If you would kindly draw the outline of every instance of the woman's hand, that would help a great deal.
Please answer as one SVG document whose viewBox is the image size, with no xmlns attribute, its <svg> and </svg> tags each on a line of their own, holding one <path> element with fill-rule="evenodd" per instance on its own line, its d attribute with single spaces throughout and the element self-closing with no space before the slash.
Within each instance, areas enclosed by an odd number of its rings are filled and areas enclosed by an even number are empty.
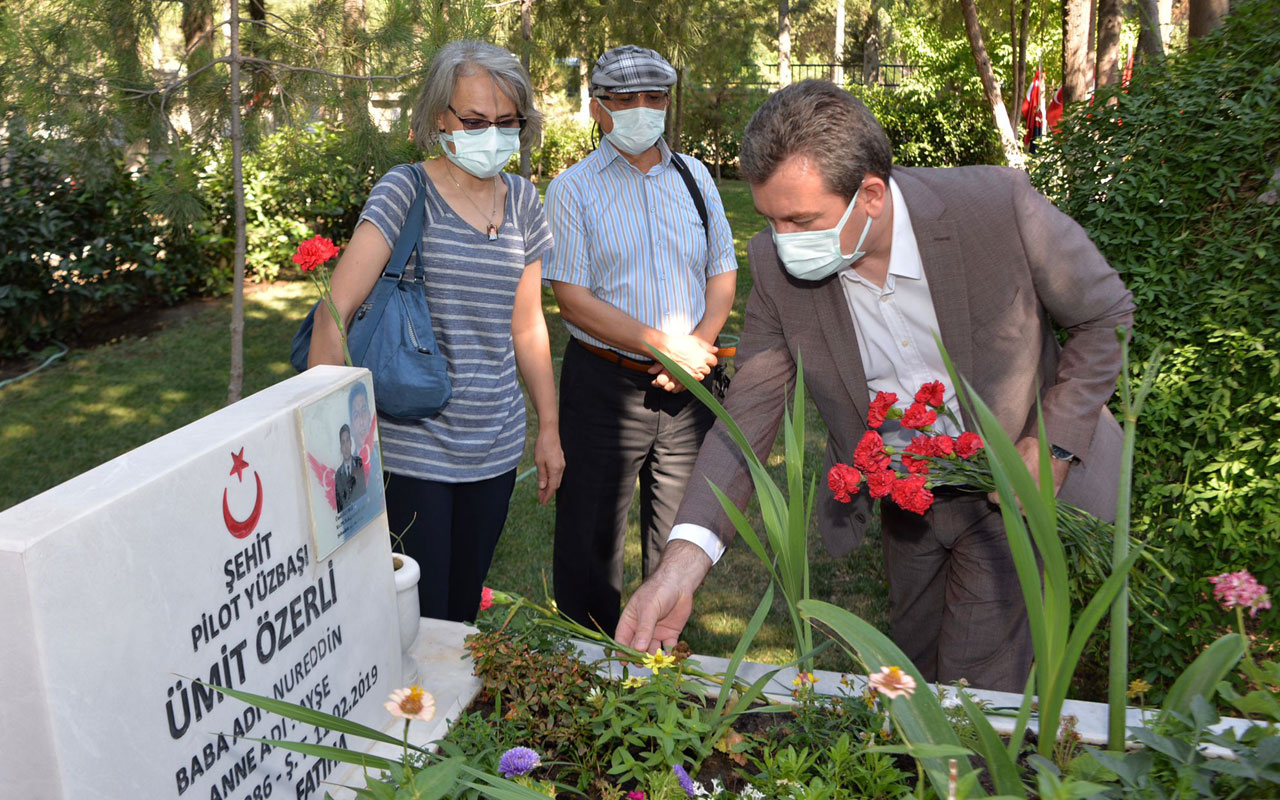
<svg viewBox="0 0 1280 800">
<path fill-rule="evenodd" d="M 535 445 L 534 456 L 538 480 L 538 502 L 544 505 L 552 498 L 560 485 L 565 467 L 565 461 L 558 432 L 558 426 L 547 426 L 540 423 Z"/>
</svg>

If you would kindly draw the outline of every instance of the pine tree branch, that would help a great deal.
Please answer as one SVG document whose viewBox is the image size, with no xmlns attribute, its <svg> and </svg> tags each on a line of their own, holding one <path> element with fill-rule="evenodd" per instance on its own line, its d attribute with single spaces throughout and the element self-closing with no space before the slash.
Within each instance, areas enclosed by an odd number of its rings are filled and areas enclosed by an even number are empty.
<svg viewBox="0 0 1280 800">
<path fill-rule="evenodd" d="M 304 67 L 265 59 L 250 57 L 241 57 L 241 63 L 248 64 L 266 66 L 287 71 L 315 74 L 327 77 L 346 80 L 375 81 L 402 81 L 421 74 L 426 70 L 420 70 L 399 75 L 376 75 L 368 76 L 337 73 L 318 68 Z"/>
<path fill-rule="evenodd" d="M 313 40 L 313 36 L 309 36 L 299 29 L 292 30 L 261 20 L 254 20 L 250 18 L 239 18 L 239 22 L 244 23 L 248 23 L 250 26 L 273 30 L 283 35 L 294 37 L 309 42 Z"/>
</svg>

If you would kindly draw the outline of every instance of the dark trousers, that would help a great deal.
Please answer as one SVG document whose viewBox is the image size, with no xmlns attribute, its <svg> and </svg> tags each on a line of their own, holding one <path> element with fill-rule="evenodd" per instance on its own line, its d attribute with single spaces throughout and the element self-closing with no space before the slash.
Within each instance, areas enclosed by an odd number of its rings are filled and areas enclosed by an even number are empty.
<svg viewBox="0 0 1280 800">
<path fill-rule="evenodd" d="M 924 516 L 901 510 L 889 502 L 882 503 L 884 560 L 890 588 L 890 614 L 893 638 L 928 681 L 948 683 L 964 677 L 973 687 L 1022 693 L 1034 657 L 1026 608 L 999 510 L 987 502 L 985 495 L 941 496 Z"/>
<path fill-rule="evenodd" d="M 473 621 L 478 611 L 482 586 L 506 519 L 516 474 L 514 469 L 496 477 L 476 482 L 448 483 L 420 479 L 389 473 L 385 496 L 390 530 L 393 536 L 403 533 L 403 551 L 418 562 L 422 573 L 418 588 L 422 616 L 457 621 Z"/>
<path fill-rule="evenodd" d="M 565 351 L 560 384 L 560 432 L 566 467 L 557 495 L 553 568 L 555 596 L 559 609 L 581 624 L 613 634 L 619 619 L 626 523 L 638 476 L 640 484 L 640 525 L 643 574 L 647 577 L 657 566 L 705 434 L 714 421 L 714 414 L 687 391 L 675 394 L 650 386 L 653 376 L 606 361 L 571 341 Z"/>
</svg>

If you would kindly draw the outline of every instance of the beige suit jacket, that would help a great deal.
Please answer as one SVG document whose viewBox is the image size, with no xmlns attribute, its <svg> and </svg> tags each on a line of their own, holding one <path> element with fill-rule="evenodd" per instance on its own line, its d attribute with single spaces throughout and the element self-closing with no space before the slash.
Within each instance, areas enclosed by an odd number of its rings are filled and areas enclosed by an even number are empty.
<svg viewBox="0 0 1280 800">
<path fill-rule="evenodd" d="M 1116 326 L 1132 327 L 1132 295 L 1078 225 L 1035 191 L 1022 171 L 998 167 L 965 167 L 944 169 L 894 168 L 893 176 L 909 210 L 945 347 L 957 368 L 992 409 L 1011 438 L 1036 432 L 1036 397 L 1041 400 L 1049 440 L 1078 456 L 1059 497 L 1105 518 L 1114 519 L 1121 446 L 1121 430 L 1106 407 L 1122 362 Z M 762 459 L 771 448 L 794 383 L 797 359 L 802 356 L 806 387 L 830 432 L 822 476 L 837 461 L 848 463 L 864 430 L 869 398 L 852 317 L 838 276 L 819 282 L 796 281 L 781 266 L 767 228 L 750 240 L 749 261 L 754 283 L 747 305 L 734 376 L 725 404 Z M 676 521 L 706 526 L 727 543 L 736 534 L 707 483 L 718 485 L 741 509 L 753 491 L 745 461 L 719 422 L 706 437 Z M 819 528 L 828 551 L 840 557 L 861 543 L 870 512 L 870 500 L 864 490 L 849 504 L 837 503 L 822 485 L 815 501 Z M 1068 333 L 1060 348 L 1051 320 Z M 973 420 L 965 419 L 966 428 L 976 430 Z"/>
</svg>

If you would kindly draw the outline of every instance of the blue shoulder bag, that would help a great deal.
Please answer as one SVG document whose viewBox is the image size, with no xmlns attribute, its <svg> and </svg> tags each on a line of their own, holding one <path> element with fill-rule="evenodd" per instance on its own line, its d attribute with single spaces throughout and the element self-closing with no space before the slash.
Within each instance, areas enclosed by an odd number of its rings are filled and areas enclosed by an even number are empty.
<svg viewBox="0 0 1280 800">
<path fill-rule="evenodd" d="M 408 261 L 420 243 L 425 215 L 425 184 L 419 167 L 411 164 L 417 192 L 386 266 L 372 291 L 356 311 L 347 329 L 348 347 L 354 364 L 369 369 L 372 374 L 375 404 L 379 413 L 399 419 L 420 420 L 438 413 L 450 401 L 451 389 L 447 361 L 438 351 L 425 294 L 424 275 L 406 276 Z M 306 370 L 315 314 L 322 303 L 318 301 L 303 321 L 292 342 L 290 362 L 299 372 Z"/>
</svg>

